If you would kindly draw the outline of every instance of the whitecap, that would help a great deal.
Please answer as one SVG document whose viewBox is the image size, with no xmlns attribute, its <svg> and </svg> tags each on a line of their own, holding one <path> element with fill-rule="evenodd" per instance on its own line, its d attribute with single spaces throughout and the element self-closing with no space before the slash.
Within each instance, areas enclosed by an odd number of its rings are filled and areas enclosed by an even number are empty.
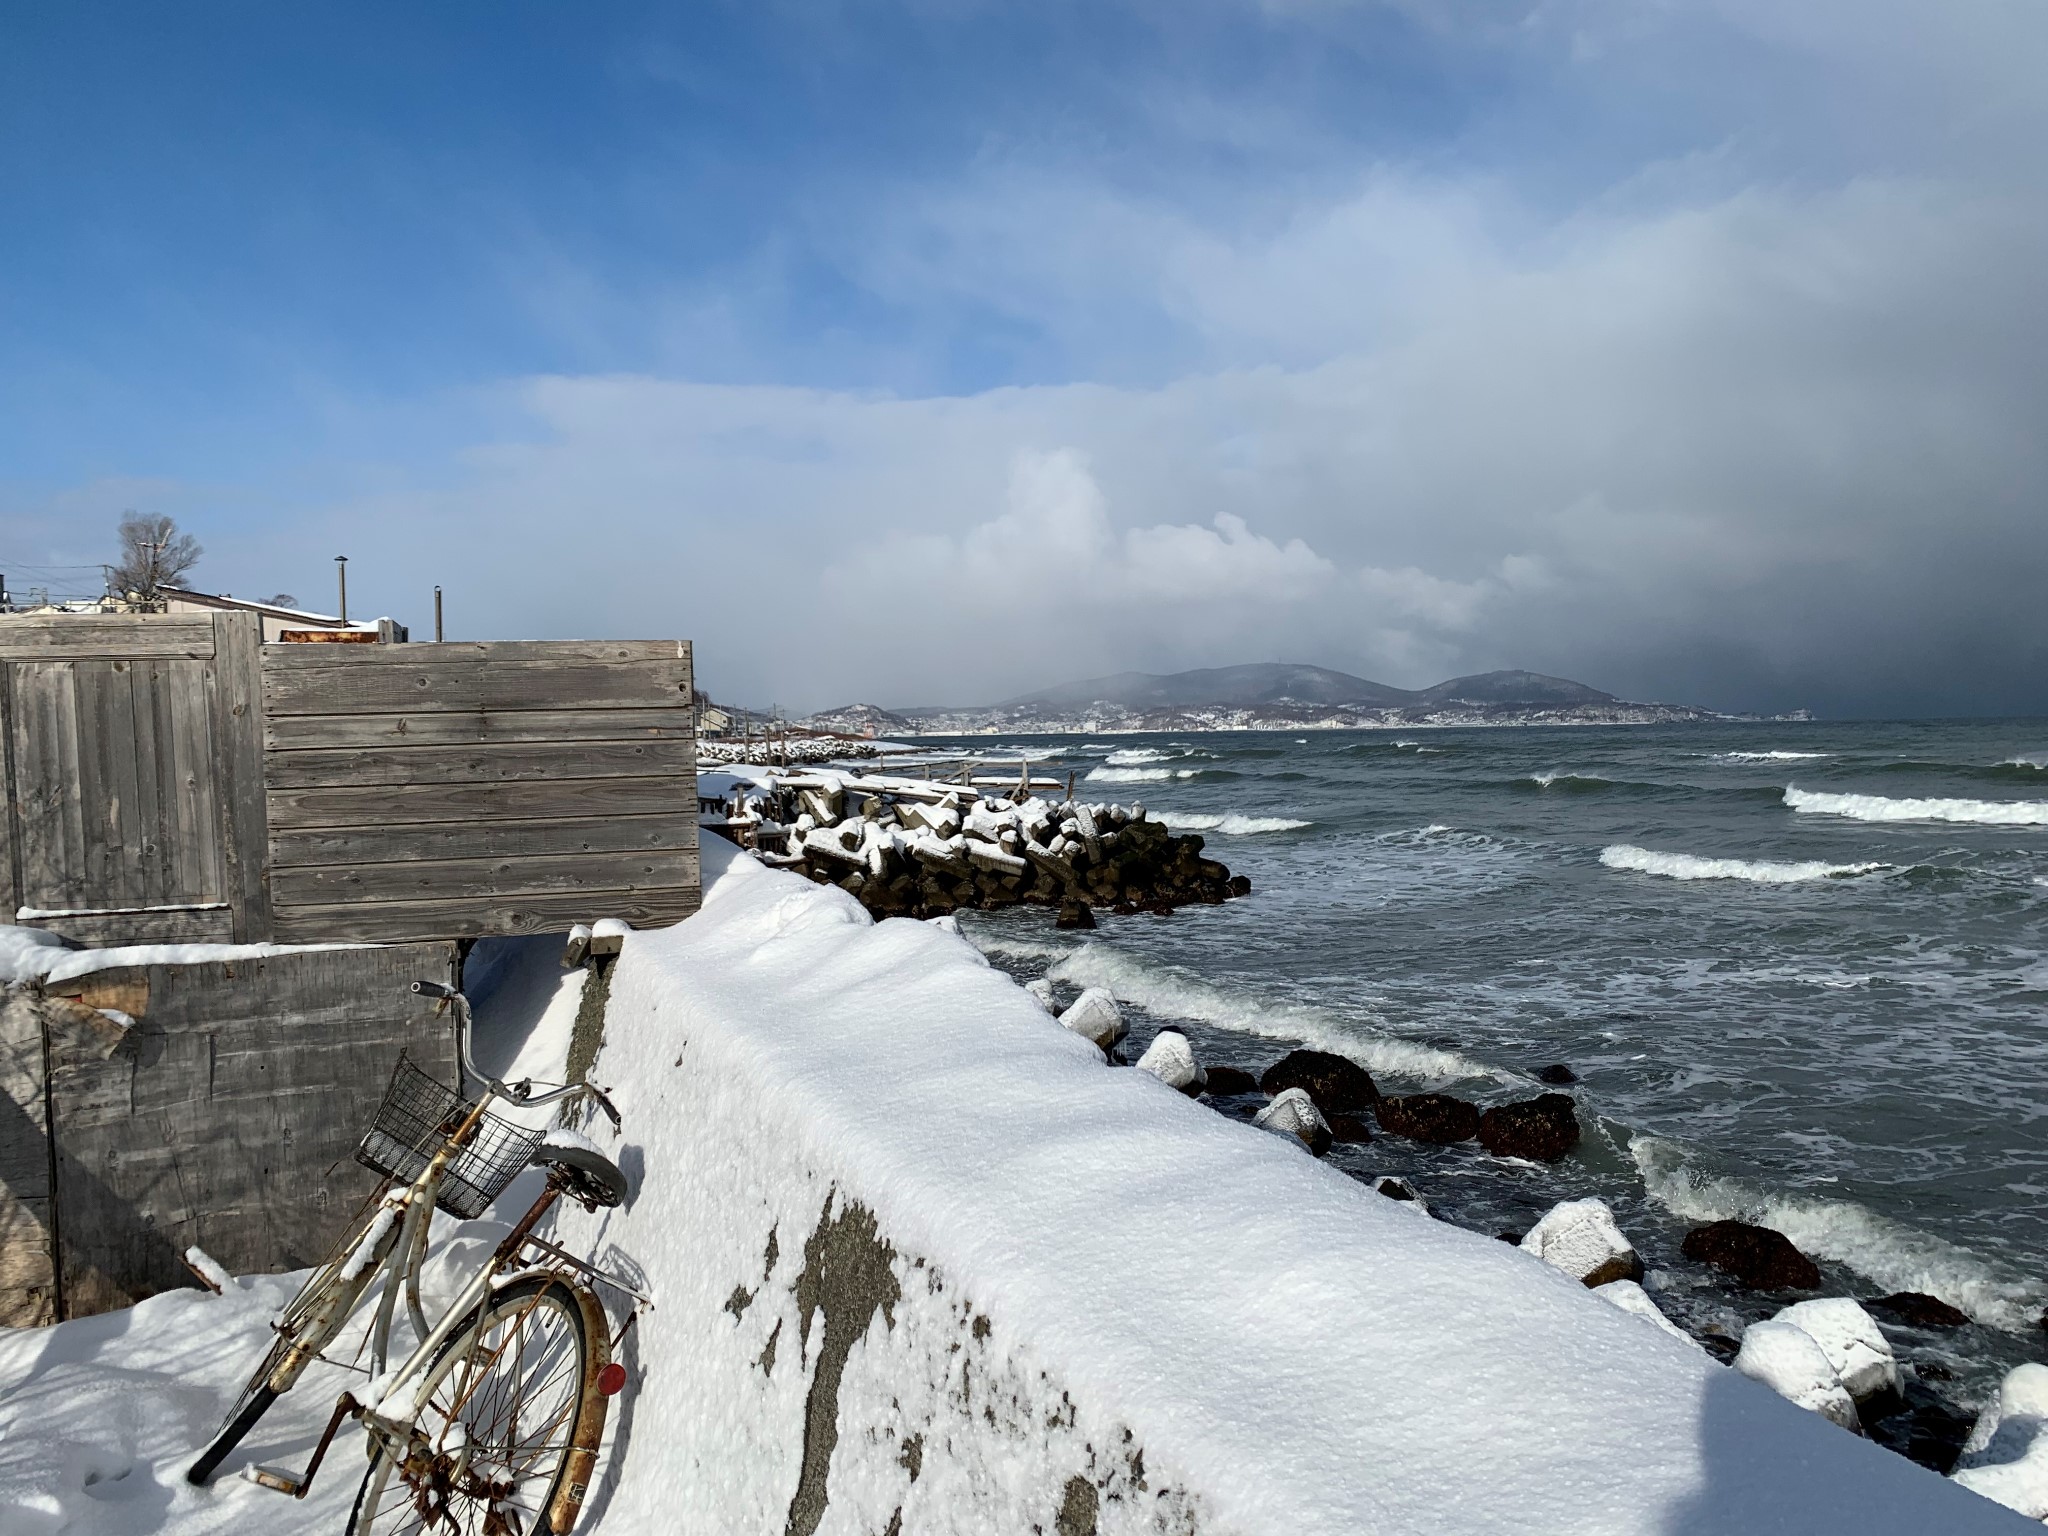
<svg viewBox="0 0 2048 1536">
<path fill-rule="evenodd" d="M 2031 756 L 2022 754 L 2017 754 L 2001 761 L 1999 766 L 2028 768 L 2038 771 L 2048 771 L 2048 754 Z"/>
<path fill-rule="evenodd" d="M 1784 803 L 1796 812 L 1833 815 L 1869 822 L 1936 821 L 2001 825 L 2048 825 L 2048 801 L 2014 802 L 1965 799 L 1898 798 L 1870 795 L 1809 792 L 1788 786 L 1784 793 Z"/>
<path fill-rule="evenodd" d="M 1525 776 L 1525 781 L 1547 788 L 1563 783 L 1606 784 L 1612 782 L 1601 776 L 1561 770 L 1552 770 Z"/>
<path fill-rule="evenodd" d="M 1683 1220 L 1700 1222 L 1733 1218 L 1776 1229 L 1809 1255 L 1842 1264 L 1887 1291 L 1913 1291 L 1941 1298 L 1983 1324 L 2017 1332 L 2031 1332 L 2048 1296 L 2041 1285 L 1959 1245 L 1881 1215 L 1855 1202 L 1798 1197 L 1764 1191 L 1730 1178 L 1707 1175 L 1689 1165 L 1683 1147 L 1661 1138 L 1637 1135 L 1628 1149 L 1652 1198 Z"/>
<path fill-rule="evenodd" d="M 1831 864 L 1819 861 L 1786 862 L 1703 857 L 1654 851 L 1631 845 L 1611 845 L 1602 850 L 1598 861 L 1607 868 L 1657 875 L 1680 880 L 1732 879 L 1761 884 L 1788 884 L 1861 875 L 1891 867 L 1883 863 Z"/>
<path fill-rule="evenodd" d="M 1104 766 L 1091 769 L 1086 776 L 1087 782 L 1130 783 L 1168 781 L 1176 776 L 1173 770 L 1163 768 L 1113 767 Z"/>
<path fill-rule="evenodd" d="M 1248 835 L 1298 830 L 1314 825 L 1310 821 L 1283 817 L 1247 815 L 1235 812 L 1223 813 L 1191 813 L 1154 810 L 1148 813 L 1152 819 L 1160 821 L 1172 831 L 1212 831 L 1227 835 Z"/>
<path fill-rule="evenodd" d="M 1113 751 L 1104 759 L 1108 765 L 1125 767 L 1157 762 L 1173 755 L 1155 748 L 1129 748 Z"/>
<path fill-rule="evenodd" d="M 1715 760 L 1738 762 L 1763 762 L 1823 759 L 1833 757 L 1834 753 L 1778 750 L 1774 751 L 1734 751 L 1709 754 Z"/>
</svg>

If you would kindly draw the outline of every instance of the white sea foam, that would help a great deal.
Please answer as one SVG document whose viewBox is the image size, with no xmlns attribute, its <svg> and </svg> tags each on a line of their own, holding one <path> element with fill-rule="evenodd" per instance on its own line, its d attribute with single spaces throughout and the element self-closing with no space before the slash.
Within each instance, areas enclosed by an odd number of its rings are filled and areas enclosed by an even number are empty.
<svg viewBox="0 0 2048 1536">
<path fill-rule="evenodd" d="M 1175 777 L 1175 771 L 1166 768 L 1106 767 L 1093 768 L 1086 776 L 1087 782 L 1130 783 L 1168 781 Z"/>
<path fill-rule="evenodd" d="M 1688 1165 L 1683 1147 L 1660 1137 L 1636 1136 L 1629 1150 L 1651 1197 L 1687 1221 L 1744 1220 L 1779 1231 L 1810 1255 L 1842 1264 L 1889 1291 L 1912 1291 L 1939 1297 L 1984 1324 L 2016 1332 L 2032 1331 L 2048 1295 L 2041 1285 L 1957 1244 L 1887 1218 L 1854 1202 L 1772 1194 L 1732 1179 L 1706 1175 Z"/>
<path fill-rule="evenodd" d="M 2000 766 L 2029 768 L 2038 771 L 2048 771 L 2048 754 L 2033 755 L 2017 754 L 2001 761 Z"/>
<path fill-rule="evenodd" d="M 1525 781 L 1534 783 L 1540 787 L 1548 788 L 1561 783 L 1606 784 L 1612 782 L 1601 776 L 1561 770 L 1550 770 L 1545 772 L 1527 775 Z"/>
<path fill-rule="evenodd" d="M 1133 766 L 1161 761 L 1173 754 L 1152 748 L 1132 748 L 1113 751 L 1104 759 L 1107 764 L 1115 766 Z"/>
<path fill-rule="evenodd" d="M 1150 815 L 1173 831 L 1213 831 L 1225 835 L 1249 835 L 1297 830 L 1312 826 L 1310 821 L 1283 817 L 1246 815 L 1239 813 L 1192 813 L 1154 810 Z"/>
<path fill-rule="evenodd" d="M 1830 758 L 1836 754 L 1823 752 L 1779 751 L 1737 751 L 1709 754 L 1714 760 L 1737 762 L 1764 762 L 1806 760 Z"/>
<path fill-rule="evenodd" d="M 1527 1088 L 1527 1078 L 1457 1053 L 1371 1030 L 1368 1024 L 1304 1004 L 1268 1002 L 1248 993 L 1216 986 L 1182 969 L 1143 959 L 1097 939 L 1071 947 L 977 928 L 970 938 L 992 957 L 1050 961 L 1047 976 L 1076 987 L 1103 986 L 1120 1002 L 1134 1004 L 1157 1016 L 1195 1021 L 1262 1037 L 1294 1040 L 1356 1060 L 1373 1072 L 1427 1083 L 1486 1078 L 1510 1087 Z"/>
<path fill-rule="evenodd" d="M 1687 880 L 1731 879 L 1763 884 L 1787 884 L 1860 875 L 1891 867 L 1883 863 L 1833 864 L 1817 861 L 1786 862 L 1703 857 L 1654 851 L 1631 845 L 1612 845 L 1603 849 L 1598 860 L 1605 867 Z"/>
<path fill-rule="evenodd" d="M 1868 822 L 1934 821 L 2019 826 L 2048 825 L 2048 801 L 1989 801 L 1969 799 L 1898 798 L 1871 795 L 1807 792 L 1788 785 L 1783 802 L 1796 812 L 1833 815 Z"/>
</svg>

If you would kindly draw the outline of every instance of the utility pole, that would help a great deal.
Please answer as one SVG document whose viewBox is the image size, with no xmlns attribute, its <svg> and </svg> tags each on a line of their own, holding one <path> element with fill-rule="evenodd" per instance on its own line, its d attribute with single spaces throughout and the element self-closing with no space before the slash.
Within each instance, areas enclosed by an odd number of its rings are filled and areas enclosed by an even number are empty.
<svg viewBox="0 0 2048 1536">
<path fill-rule="evenodd" d="M 437 583 L 434 588 L 434 638 L 437 643 L 444 642 L 442 587 Z"/>
<path fill-rule="evenodd" d="M 346 564 L 348 559 L 347 555 L 338 555 L 334 558 L 337 565 L 339 584 L 339 619 L 344 625 L 347 621 L 347 601 Z"/>
</svg>

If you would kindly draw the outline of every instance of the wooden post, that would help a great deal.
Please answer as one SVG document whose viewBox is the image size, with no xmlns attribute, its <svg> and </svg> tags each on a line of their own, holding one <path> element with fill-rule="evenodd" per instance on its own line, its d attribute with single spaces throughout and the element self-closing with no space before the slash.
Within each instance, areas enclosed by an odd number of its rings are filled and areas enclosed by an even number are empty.
<svg viewBox="0 0 2048 1536">
<path fill-rule="evenodd" d="M 442 587 L 437 583 L 434 588 L 434 638 L 436 643 L 444 642 Z"/>
<path fill-rule="evenodd" d="M 338 554 L 335 558 L 339 580 L 339 618 L 344 625 L 347 621 L 346 563 L 349 557 Z"/>
<path fill-rule="evenodd" d="M 255 614 L 219 612 L 213 615 L 215 686 L 213 692 L 212 764 L 221 816 L 233 942 L 270 942 L 273 933 L 269 869 L 269 843 L 263 754 L 265 729 L 261 667 L 261 621 Z"/>
</svg>

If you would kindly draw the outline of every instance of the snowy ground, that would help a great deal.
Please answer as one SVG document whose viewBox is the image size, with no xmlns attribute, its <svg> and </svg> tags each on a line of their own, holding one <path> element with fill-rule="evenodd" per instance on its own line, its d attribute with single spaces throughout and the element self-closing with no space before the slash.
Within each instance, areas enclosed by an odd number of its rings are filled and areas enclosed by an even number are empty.
<svg viewBox="0 0 2048 1536">
<path fill-rule="evenodd" d="M 632 937 L 618 966 L 597 1070 L 626 1117 L 614 1154 L 638 1186 L 626 1209 L 564 1224 L 606 1264 L 643 1276 L 658 1303 L 626 1340 L 629 1387 L 584 1528 L 613 1533 L 1079 1531 L 1882 1533 L 2029 1530 L 2029 1523 L 1798 1408 L 1509 1246 L 1437 1223 L 1135 1071 L 1111 1067 L 955 935 L 927 923 L 871 923 L 851 897 L 759 866 L 707 839 L 705 911 L 677 929 Z M 231 1478 L 196 1493 L 178 1475 L 257 1349 L 286 1282 L 257 1278 L 224 1296 L 169 1294 L 122 1314 L 0 1337 L 0 1531 L 19 1533 L 340 1529 L 355 1481 L 356 1443 L 340 1444 L 308 1508 Z M 500 1019 L 523 997 L 526 1035 L 492 1047 L 529 1071 L 560 1050 L 575 1003 L 532 957 L 507 957 L 496 987 Z M 267 1419 L 249 1448 L 261 1460 L 301 1459 L 334 1393 L 306 1390 Z"/>
</svg>

